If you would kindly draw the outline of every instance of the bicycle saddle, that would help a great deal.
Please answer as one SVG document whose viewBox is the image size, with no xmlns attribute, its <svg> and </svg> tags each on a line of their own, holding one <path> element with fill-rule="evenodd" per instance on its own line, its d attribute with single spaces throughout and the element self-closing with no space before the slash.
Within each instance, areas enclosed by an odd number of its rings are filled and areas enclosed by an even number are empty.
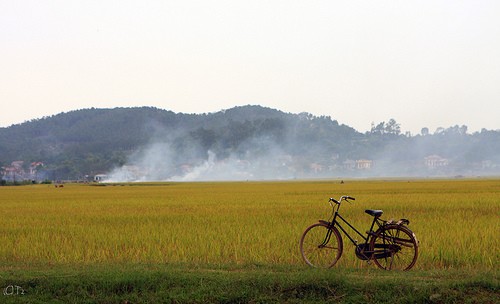
<svg viewBox="0 0 500 304">
<path fill-rule="evenodd" d="M 370 215 L 375 217 L 379 217 L 383 214 L 383 210 L 373 210 L 369 209 L 364 211 L 366 212 L 366 213 Z"/>
</svg>

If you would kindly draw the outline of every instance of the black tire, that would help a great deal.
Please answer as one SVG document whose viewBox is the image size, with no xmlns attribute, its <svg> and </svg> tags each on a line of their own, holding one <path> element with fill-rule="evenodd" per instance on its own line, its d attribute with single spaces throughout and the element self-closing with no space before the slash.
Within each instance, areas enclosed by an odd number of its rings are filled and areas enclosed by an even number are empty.
<svg viewBox="0 0 500 304">
<path fill-rule="evenodd" d="M 370 249 L 373 253 L 372 258 L 377 266 L 382 269 L 389 270 L 400 270 L 405 271 L 410 269 L 415 265 L 418 255 L 418 244 L 415 236 L 413 232 L 405 226 L 395 225 L 387 225 L 377 230 L 370 242 Z"/>
<path fill-rule="evenodd" d="M 300 242 L 300 248 L 301 254 L 305 262 L 312 267 L 321 268 L 330 268 L 335 265 L 342 255 L 343 247 L 342 239 L 339 231 L 335 228 L 329 229 L 327 224 L 320 223 L 316 223 L 307 228 L 302 235 Z"/>
</svg>

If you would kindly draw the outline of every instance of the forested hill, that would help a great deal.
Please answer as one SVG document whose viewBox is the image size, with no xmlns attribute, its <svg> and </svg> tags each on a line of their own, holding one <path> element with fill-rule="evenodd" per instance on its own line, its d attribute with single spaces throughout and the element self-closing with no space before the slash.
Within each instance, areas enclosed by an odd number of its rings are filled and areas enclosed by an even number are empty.
<svg viewBox="0 0 500 304">
<path fill-rule="evenodd" d="M 317 117 L 307 113 L 293 114 L 259 106 L 244 106 L 208 114 L 182 114 L 150 107 L 103 109 L 84 109 L 42 118 L 0 129 L 0 165 L 4 179 L 14 175 L 13 162 L 17 161 L 17 169 L 28 172 L 32 163 L 38 164 L 38 178 L 61 179 L 79 179 L 126 166 L 144 174 L 149 174 L 151 179 L 168 179 L 172 177 L 190 175 L 196 167 L 210 165 L 210 171 L 215 177 L 219 172 L 212 168 L 214 164 L 238 164 L 230 168 L 225 166 L 222 171 L 233 170 L 235 175 L 244 178 L 293 178 L 323 176 L 387 176 L 475 174 L 500 174 L 500 132 L 484 130 L 470 135 L 465 126 L 456 126 L 413 136 L 401 134 L 399 124 L 393 120 L 374 125 L 371 131 L 363 134 L 329 117 Z"/>
</svg>

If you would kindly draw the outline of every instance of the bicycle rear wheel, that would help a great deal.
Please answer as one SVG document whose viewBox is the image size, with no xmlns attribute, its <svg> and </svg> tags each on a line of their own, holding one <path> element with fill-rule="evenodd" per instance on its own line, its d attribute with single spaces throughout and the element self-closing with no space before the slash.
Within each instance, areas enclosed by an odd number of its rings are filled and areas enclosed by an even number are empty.
<svg viewBox="0 0 500 304">
<path fill-rule="evenodd" d="M 328 228 L 327 224 L 320 223 L 316 223 L 307 228 L 302 235 L 300 242 L 300 248 L 301 254 L 305 262 L 312 267 L 321 268 L 329 268 L 335 265 L 341 256 L 343 249 L 343 245 L 341 236 L 339 232 L 336 228 Z"/>
<path fill-rule="evenodd" d="M 411 269 L 416 262 L 418 255 L 418 245 L 414 234 L 406 227 L 398 225 L 389 225 L 379 229 L 372 238 L 370 244 L 370 249 L 373 253 L 372 257 L 375 263 L 379 268 L 387 270 L 401 270 L 405 271 Z"/>
</svg>

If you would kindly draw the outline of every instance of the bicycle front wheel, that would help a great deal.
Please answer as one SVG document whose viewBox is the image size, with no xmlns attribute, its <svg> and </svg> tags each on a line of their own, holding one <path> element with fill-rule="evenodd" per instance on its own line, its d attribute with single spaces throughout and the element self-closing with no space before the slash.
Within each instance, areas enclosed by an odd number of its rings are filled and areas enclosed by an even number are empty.
<svg viewBox="0 0 500 304">
<path fill-rule="evenodd" d="M 329 268 L 335 265 L 336 262 L 340 259 L 343 248 L 342 238 L 339 232 L 335 227 L 329 228 L 326 224 L 320 223 L 316 223 L 307 228 L 302 235 L 300 242 L 300 251 L 305 262 L 312 267 L 321 268 Z"/>
<path fill-rule="evenodd" d="M 405 271 L 411 269 L 416 262 L 418 255 L 418 245 L 415 235 L 406 227 L 398 225 L 388 225 L 378 230 L 372 238 L 370 244 L 370 249 L 373 253 L 372 257 L 375 263 L 379 268 L 387 270 L 401 270 Z"/>
</svg>

